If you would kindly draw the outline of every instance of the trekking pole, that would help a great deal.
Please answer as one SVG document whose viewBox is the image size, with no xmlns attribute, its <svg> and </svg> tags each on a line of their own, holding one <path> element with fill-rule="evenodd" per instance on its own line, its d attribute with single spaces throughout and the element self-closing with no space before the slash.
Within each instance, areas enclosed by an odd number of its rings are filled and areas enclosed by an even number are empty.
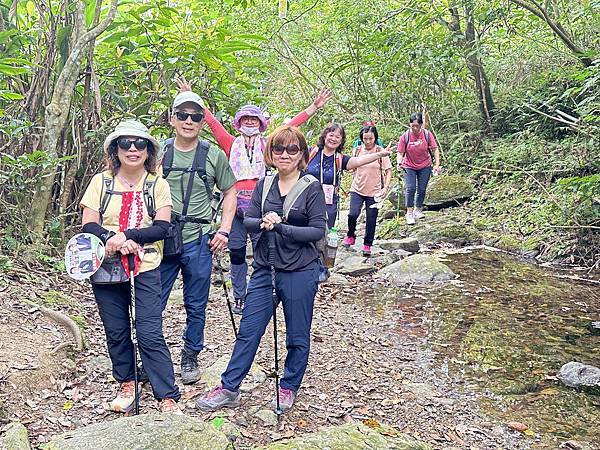
<svg viewBox="0 0 600 450">
<path fill-rule="evenodd" d="M 230 300 L 229 291 L 228 289 L 221 258 L 217 256 L 214 257 L 219 272 L 224 291 L 225 298 L 227 303 L 229 313 L 235 338 L 237 339 L 237 330 Z M 211 219 L 213 230 L 209 235 L 209 239 L 211 242 L 217 232 L 215 230 L 218 213 L 222 206 L 224 198 L 222 195 L 213 194 L 211 201 Z"/>
<path fill-rule="evenodd" d="M 216 265 L 218 270 L 220 274 L 221 281 L 223 286 L 224 294 L 227 304 L 230 318 L 235 338 L 237 339 L 238 332 L 237 331 L 235 320 L 232 308 L 229 294 L 229 290 L 227 284 L 227 280 L 225 276 L 224 269 L 222 266 L 222 261 L 220 257 L 216 257 Z"/>
<path fill-rule="evenodd" d="M 138 378 L 137 368 L 138 364 L 137 357 L 137 344 L 136 321 L 136 310 L 135 303 L 136 299 L 135 288 L 134 273 L 135 263 L 134 254 L 129 253 L 127 258 L 128 258 L 130 289 L 130 302 L 129 306 L 130 316 L 131 339 L 133 344 L 134 370 L 135 396 L 134 402 L 135 404 L 135 415 L 139 415 L 139 401 Z"/>
<path fill-rule="evenodd" d="M 280 406 L 279 388 L 278 359 L 277 325 L 277 320 L 276 315 L 278 300 L 276 289 L 275 256 L 275 238 L 274 231 L 267 232 L 269 253 L 269 261 L 271 272 L 272 291 L 273 313 L 273 325 L 274 347 L 274 359 L 275 357 L 274 366 L 275 387 L 276 395 L 276 407 L 275 412 L 279 418 L 282 413 Z"/>
</svg>

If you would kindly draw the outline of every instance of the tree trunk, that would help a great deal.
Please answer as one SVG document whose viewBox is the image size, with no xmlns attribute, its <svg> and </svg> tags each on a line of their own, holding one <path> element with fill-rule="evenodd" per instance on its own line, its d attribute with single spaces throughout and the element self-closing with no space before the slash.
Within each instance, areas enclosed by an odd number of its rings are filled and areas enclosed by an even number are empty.
<svg viewBox="0 0 600 450">
<path fill-rule="evenodd" d="M 449 9 L 451 16 L 450 22 L 442 21 L 448 28 L 452 32 L 457 36 L 459 44 L 464 55 L 467 67 L 474 79 L 476 95 L 478 100 L 480 113 L 486 132 L 493 132 L 493 120 L 495 109 L 495 104 L 492 94 L 489 80 L 486 74 L 483 62 L 478 50 L 477 39 L 475 27 L 475 21 L 471 4 L 467 2 L 464 6 L 465 29 L 463 33 L 461 22 L 461 16 L 456 6 L 451 6 Z"/>
<path fill-rule="evenodd" d="M 116 12 L 117 0 L 113 0 L 108 14 L 102 23 L 77 37 L 72 50 L 59 76 L 54 89 L 51 101 L 46 110 L 44 134 L 42 140 L 42 148 L 53 160 L 58 157 L 57 149 L 60 137 L 68 117 L 70 109 L 72 95 L 74 91 L 82 62 L 87 48 L 110 24 L 113 20 Z M 33 234 L 39 236 L 43 234 L 46 211 L 51 197 L 51 189 L 54 182 L 54 172 L 39 179 L 32 203 L 32 209 L 29 222 L 29 227 Z M 76 36 L 79 30 L 85 30 L 85 20 L 83 12 L 84 2 L 78 0 L 74 27 Z"/>
<path fill-rule="evenodd" d="M 581 63 L 586 67 L 592 66 L 593 60 L 585 55 L 585 51 L 575 43 L 573 39 L 557 20 L 553 19 L 545 7 L 535 1 L 515 0 L 509 0 L 513 3 L 527 10 L 547 23 L 554 33 L 566 46 L 570 51 L 574 53 Z"/>
</svg>

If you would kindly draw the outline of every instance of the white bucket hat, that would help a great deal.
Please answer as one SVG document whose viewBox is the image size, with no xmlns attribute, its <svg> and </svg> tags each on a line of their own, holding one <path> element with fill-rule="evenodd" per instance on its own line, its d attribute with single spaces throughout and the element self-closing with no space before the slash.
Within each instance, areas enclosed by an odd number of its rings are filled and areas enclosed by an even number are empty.
<svg viewBox="0 0 600 450">
<path fill-rule="evenodd" d="M 112 142 L 122 136 L 132 136 L 146 139 L 152 143 L 154 147 L 154 151 L 158 154 L 160 151 L 160 144 L 149 132 L 147 127 L 137 120 L 128 119 L 120 122 L 116 127 L 114 131 L 107 136 L 104 142 L 104 149 L 108 154 L 108 148 Z"/>
</svg>

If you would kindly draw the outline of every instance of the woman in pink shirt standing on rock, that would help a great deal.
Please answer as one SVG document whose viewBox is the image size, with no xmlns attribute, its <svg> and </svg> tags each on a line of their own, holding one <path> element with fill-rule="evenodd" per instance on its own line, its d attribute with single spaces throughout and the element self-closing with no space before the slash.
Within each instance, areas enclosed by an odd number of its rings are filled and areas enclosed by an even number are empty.
<svg viewBox="0 0 600 450">
<path fill-rule="evenodd" d="M 235 185 L 237 192 L 237 211 L 232 224 L 228 243 L 231 265 L 231 278 L 235 301 L 234 312 L 241 314 L 247 287 L 247 276 L 246 249 L 247 239 L 249 235 L 243 225 L 244 215 L 250 206 L 252 193 L 259 179 L 265 176 L 266 170 L 263 157 L 263 152 L 266 147 L 266 138 L 262 135 L 267 128 L 268 122 L 263 112 L 257 105 L 245 105 L 234 115 L 233 128 L 241 134 L 236 137 L 231 135 L 206 107 L 205 110 L 205 119 L 218 144 L 226 154 L 237 181 Z M 323 89 L 316 96 L 311 105 L 290 120 L 287 125 L 297 127 L 307 122 L 309 118 L 325 105 L 332 95 L 329 90 Z M 191 86 L 185 79 L 176 80 L 181 91 L 191 90 Z M 255 243 L 255 236 L 250 234 L 250 239 Z"/>
<path fill-rule="evenodd" d="M 423 127 L 423 113 L 413 113 L 410 117 L 410 128 L 401 137 L 397 145 L 398 159 L 398 171 L 404 169 L 405 199 L 407 211 L 406 216 L 406 223 L 413 226 L 417 220 L 424 217 L 422 209 L 427 187 L 432 171 L 437 174 L 440 170 L 440 156 L 437 142 L 432 132 Z M 433 165 L 431 149 L 434 153 L 435 165 Z"/>
</svg>

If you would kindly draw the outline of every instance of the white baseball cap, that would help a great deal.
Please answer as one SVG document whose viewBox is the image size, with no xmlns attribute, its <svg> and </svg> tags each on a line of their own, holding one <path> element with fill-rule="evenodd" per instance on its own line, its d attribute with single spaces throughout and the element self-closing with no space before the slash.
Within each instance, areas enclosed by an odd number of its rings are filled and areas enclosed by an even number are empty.
<svg viewBox="0 0 600 450">
<path fill-rule="evenodd" d="M 185 103 L 193 103 L 197 105 L 202 110 L 204 110 L 205 106 L 204 102 L 199 95 L 191 91 L 185 91 L 179 93 L 175 98 L 173 104 L 173 110 Z"/>
</svg>

